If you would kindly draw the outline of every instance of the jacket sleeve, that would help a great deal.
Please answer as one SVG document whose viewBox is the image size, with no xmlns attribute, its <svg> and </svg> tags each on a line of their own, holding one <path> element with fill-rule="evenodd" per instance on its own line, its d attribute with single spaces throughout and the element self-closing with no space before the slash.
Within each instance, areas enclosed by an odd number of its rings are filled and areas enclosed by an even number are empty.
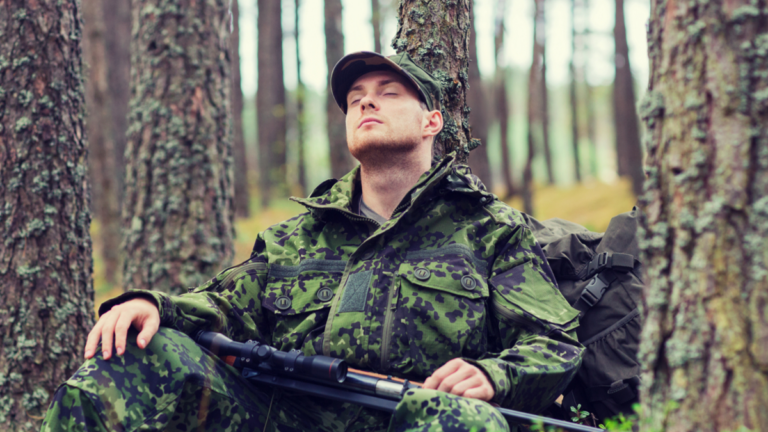
<svg viewBox="0 0 768 432">
<path fill-rule="evenodd" d="M 578 370 L 581 363 L 583 347 L 577 340 L 575 330 L 578 325 L 578 311 L 570 307 L 557 288 L 554 277 L 541 248 L 535 239 L 530 229 L 522 225 L 513 228 L 511 238 L 501 246 L 490 273 L 490 306 L 493 338 L 496 352 L 490 352 L 481 360 L 469 361 L 482 369 L 490 379 L 496 389 L 493 401 L 504 407 L 535 413 L 549 406 L 565 389 Z"/>
<path fill-rule="evenodd" d="M 132 290 L 103 303 L 99 309 L 100 316 L 113 306 L 138 297 L 154 301 L 160 313 L 161 326 L 173 328 L 192 336 L 201 330 L 221 332 L 234 340 L 254 339 L 269 342 L 269 326 L 261 308 L 267 276 L 267 262 L 262 235 L 259 234 L 251 258 L 244 262 L 223 271 L 206 283 L 185 294 L 172 296 L 158 291 Z"/>
</svg>

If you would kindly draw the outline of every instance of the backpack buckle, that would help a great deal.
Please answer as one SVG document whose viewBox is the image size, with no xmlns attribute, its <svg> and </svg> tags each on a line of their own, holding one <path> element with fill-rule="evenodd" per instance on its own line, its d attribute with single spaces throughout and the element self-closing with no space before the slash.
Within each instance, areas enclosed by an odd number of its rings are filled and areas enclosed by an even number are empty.
<svg viewBox="0 0 768 432">
<path fill-rule="evenodd" d="M 584 289 L 580 297 L 580 300 L 587 304 L 590 308 L 594 306 L 602 297 L 607 289 L 609 284 L 602 280 L 599 276 L 595 276 Z"/>
<path fill-rule="evenodd" d="M 626 273 L 630 271 L 634 268 L 634 257 L 628 254 L 604 252 L 597 255 L 588 265 L 586 275 L 583 279 L 589 278 L 606 269 L 612 269 L 621 273 Z"/>
</svg>

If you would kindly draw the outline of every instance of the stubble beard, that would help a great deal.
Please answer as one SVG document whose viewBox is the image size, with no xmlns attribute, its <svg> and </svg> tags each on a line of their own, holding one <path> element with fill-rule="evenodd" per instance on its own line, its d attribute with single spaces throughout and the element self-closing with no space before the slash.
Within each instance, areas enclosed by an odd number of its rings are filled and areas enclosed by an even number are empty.
<svg viewBox="0 0 768 432">
<path fill-rule="evenodd" d="M 400 136 L 396 136 L 377 134 L 368 134 L 363 136 L 353 138 L 348 144 L 350 152 L 363 166 L 373 168 L 385 168 L 395 164 L 399 164 L 412 158 L 417 154 L 419 148 L 422 143 L 418 135 L 408 136 L 404 134 Z"/>
</svg>

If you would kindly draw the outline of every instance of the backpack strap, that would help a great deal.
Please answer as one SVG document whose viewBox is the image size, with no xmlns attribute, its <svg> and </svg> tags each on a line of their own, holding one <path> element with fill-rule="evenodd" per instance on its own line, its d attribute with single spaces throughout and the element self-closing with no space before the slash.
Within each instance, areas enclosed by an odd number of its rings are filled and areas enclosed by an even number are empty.
<svg viewBox="0 0 768 432">
<path fill-rule="evenodd" d="M 593 278 L 584 289 L 579 298 L 572 307 L 580 311 L 580 318 L 584 316 L 589 309 L 595 305 L 599 301 L 610 286 L 618 277 L 618 273 L 624 274 L 630 271 L 634 268 L 635 262 L 634 258 L 631 254 L 604 252 L 594 257 L 586 267 L 581 272 L 585 274 L 580 278 L 583 280 L 593 277 Z"/>
</svg>

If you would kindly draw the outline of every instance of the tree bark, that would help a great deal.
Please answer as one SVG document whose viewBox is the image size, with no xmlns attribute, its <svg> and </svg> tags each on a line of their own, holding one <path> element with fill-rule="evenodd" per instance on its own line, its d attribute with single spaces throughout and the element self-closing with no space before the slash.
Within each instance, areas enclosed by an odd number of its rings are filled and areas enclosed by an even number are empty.
<svg viewBox="0 0 768 432">
<path fill-rule="evenodd" d="M 329 89 L 326 100 L 327 128 L 329 142 L 331 173 L 333 178 L 340 178 L 353 168 L 354 162 L 347 148 L 345 120 L 345 116 L 336 103 Z M 330 75 L 335 65 L 344 56 L 344 37 L 342 31 L 342 7 L 341 0 L 325 0 L 324 7 L 326 46 L 326 57 L 328 74 Z"/>
<path fill-rule="evenodd" d="M 768 271 L 768 195 L 768 30 L 765 11 L 746 0 L 701 2 L 684 2 L 677 0 L 653 0 L 649 28 L 650 83 L 639 109 L 646 126 L 648 177 L 641 203 L 645 216 L 641 221 L 640 236 L 648 283 L 644 291 L 644 322 L 639 353 L 644 374 L 641 395 L 645 430 L 702 431 L 768 430 Z"/>
<path fill-rule="evenodd" d="M 295 0 L 294 31 L 294 36 L 296 43 L 297 85 L 296 94 L 296 117 L 297 139 L 297 152 L 298 156 L 297 160 L 298 182 L 301 189 L 301 194 L 306 195 L 308 188 L 306 176 L 306 167 L 304 151 L 304 128 L 305 124 L 304 103 L 306 90 L 302 80 L 299 36 L 300 0 Z"/>
<path fill-rule="evenodd" d="M 536 41 L 536 37 L 539 21 L 534 19 L 534 44 L 532 64 L 529 71 L 528 84 L 527 117 L 527 157 L 523 172 L 523 184 L 522 189 L 523 207 L 523 211 L 530 215 L 534 215 L 533 198 L 533 163 L 535 156 L 536 147 L 535 143 L 536 141 L 535 137 L 537 122 L 537 117 L 540 112 L 537 108 L 537 102 L 539 102 L 537 81 L 540 73 L 536 71 L 541 59 L 541 54 Z"/>
<path fill-rule="evenodd" d="M 103 8 L 104 27 L 109 30 L 104 33 L 106 48 L 107 66 L 107 90 L 110 103 L 111 129 L 112 133 L 114 168 L 112 175 L 116 180 L 116 192 L 119 209 L 124 199 L 125 187 L 124 183 L 125 163 L 124 156 L 127 140 L 129 103 L 131 95 L 130 80 L 130 61 L 131 57 L 130 50 L 132 16 L 131 11 L 131 0 L 110 0 L 109 7 Z"/>
<path fill-rule="evenodd" d="M 89 68 L 86 83 L 86 99 L 88 115 L 88 123 L 87 127 L 90 147 L 89 172 L 92 188 L 92 209 L 100 223 L 100 231 L 97 239 L 104 264 L 104 272 L 107 282 L 114 284 L 117 280 L 120 245 L 120 220 L 118 196 L 118 185 L 116 176 L 115 151 L 113 138 L 115 134 L 112 128 L 111 103 L 107 80 L 107 65 L 102 0 L 83 0 L 84 37 L 83 42 L 83 51 Z"/>
<path fill-rule="evenodd" d="M 477 43 L 474 22 L 473 6 L 471 4 L 470 17 L 472 24 L 470 28 L 469 55 L 470 59 L 469 68 L 469 91 L 467 97 L 467 103 L 470 108 L 470 122 L 472 134 L 482 144 L 469 153 L 468 162 L 473 172 L 488 188 L 492 189 L 492 179 L 487 148 L 487 142 L 489 122 L 488 100 L 480 74 L 477 55 Z"/>
<path fill-rule="evenodd" d="M 382 52 L 381 35 L 381 11 L 380 7 L 379 0 L 371 0 L 372 14 L 372 23 L 374 39 L 374 48 L 375 52 L 380 53 Z"/>
<path fill-rule="evenodd" d="M 444 122 L 444 128 L 435 141 L 434 152 L 437 157 L 449 152 L 457 151 L 459 161 L 466 162 L 469 151 L 478 145 L 477 141 L 473 142 L 468 122 L 468 114 L 466 110 L 466 90 L 468 85 L 469 37 L 471 23 L 470 14 L 470 0 L 458 0 L 450 2 L 439 2 L 427 0 L 401 0 L 398 11 L 399 27 L 393 41 L 393 46 L 397 52 L 406 52 L 427 71 L 440 81 L 443 89 L 441 106 Z"/>
<path fill-rule="evenodd" d="M 3 294 L 0 298 L 0 410 L 0 429 L 4 431 L 38 431 L 52 394 L 80 365 L 87 334 L 93 324 L 93 300 L 88 171 L 88 157 L 85 126 L 85 99 L 82 75 L 80 2 L 73 0 L 39 0 L 35 2 L 5 2 L 0 10 L 0 160 L 0 227 L 0 277 Z"/>
<path fill-rule="evenodd" d="M 577 35 L 576 31 L 575 16 L 576 0 L 571 0 L 571 14 L 570 14 L 572 30 L 571 35 L 571 61 L 569 65 L 570 79 L 569 94 L 570 98 L 571 120 L 571 134 L 574 162 L 574 172 L 576 181 L 580 183 L 582 179 L 581 172 L 581 167 L 579 151 L 579 126 L 576 69 L 575 65 L 576 51 L 576 41 Z"/>
<path fill-rule="evenodd" d="M 624 17 L 623 0 L 616 0 L 616 22 L 614 30 L 615 42 L 615 79 L 613 92 L 614 108 L 614 122 L 615 126 L 618 172 L 620 176 L 629 176 L 632 182 L 634 194 L 638 196 L 642 193 L 644 179 L 642 153 L 638 123 L 632 75 L 629 60 Z"/>
<path fill-rule="evenodd" d="M 505 197 L 509 198 L 516 193 L 512 177 L 513 170 L 511 165 L 509 141 L 509 123 L 510 111 L 507 97 L 506 74 L 506 68 L 502 65 L 503 59 L 503 55 L 505 24 L 504 20 L 506 8 L 506 0 L 497 0 L 495 42 L 496 82 L 495 88 L 496 94 L 495 100 L 496 112 L 499 119 L 500 127 L 500 135 L 502 158 L 502 182 L 506 190 Z"/>
<path fill-rule="evenodd" d="M 149 289 L 178 293 L 200 284 L 231 261 L 233 253 L 233 182 L 230 128 L 228 57 L 226 42 L 229 21 L 226 0 L 182 0 L 175 2 L 160 0 L 133 0 L 135 27 L 132 42 L 132 78 L 131 125 L 127 150 L 126 197 L 123 212 L 125 261 L 124 266 L 124 283 L 126 289 Z"/>
<path fill-rule="evenodd" d="M 243 97 L 241 85 L 239 45 L 240 38 L 239 29 L 239 0 L 231 0 L 232 26 L 232 33 L 228 36 L 229 44 L 229 53 L 231 65 L 231 89 L 232 143 L 234 159 L 234 200 L 235 216 L 246 218 L 250 216 L 250 199 L 247 156 L 243 133 L 242 115 L 243 107 Z"/>
<path fill-rule="evenodd" d="M 258 0 L 258 65 L 257 116 L 259 145 L 260 187 L 262 206 L 266 208 L 270 203 L 272 196 L 282 197 L 287 195 L 286 178 L 286 99 L 283 78 L 283 63 L 281 5 L 279 1 L 267 0 Z"/>
</svg>

